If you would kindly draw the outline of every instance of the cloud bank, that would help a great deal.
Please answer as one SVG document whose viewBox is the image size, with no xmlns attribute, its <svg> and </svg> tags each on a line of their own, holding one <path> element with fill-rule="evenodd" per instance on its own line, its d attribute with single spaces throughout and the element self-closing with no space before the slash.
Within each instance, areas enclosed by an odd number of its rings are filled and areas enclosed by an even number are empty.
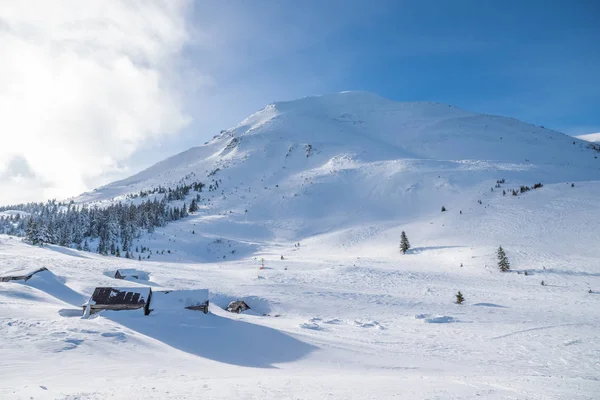
<svg viewBox="0 0 600 400">
<path fill-rule="evenodd" d="M 24 1 L 4 3 L 0 6 L 0 116 L 0 203 L 77 195 L 112 176 L 124 174 L 122 162 L 147 141 L 154 141 L 179 132 L 190 121 L 184 113 L 177 75 L 180 55 L 189 38 L 186 18 L 187 2 L 175 0 L 155 1 L 131 1 L 109 0 L 98 2 L 83 2 L 76 0 L 56 1 Z"/>
</svg>

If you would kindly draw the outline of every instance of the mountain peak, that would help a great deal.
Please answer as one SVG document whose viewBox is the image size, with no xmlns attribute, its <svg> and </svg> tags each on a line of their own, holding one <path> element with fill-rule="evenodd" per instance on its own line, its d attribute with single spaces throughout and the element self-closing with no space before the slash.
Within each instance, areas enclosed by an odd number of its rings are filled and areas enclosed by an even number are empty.
<svg viewBox="0 0 600 400">
<path fill-rule="evenodd" d="M 493 171 L 526 171 L 539 167 L 552 172 L 547 175 L 548 179 L 554 179 L 555 174 L 580 175 L 571 167 L 597 175 L 599 164 L 586 144 L 560 133 L 505 117 L 477 114 L 446 104 L 430 102 L 396 102 L 368 92 L 351 91 L 273 103 L 250 116 L 236 126 L 221 133 L 205 144 L 169 158 L 127 179 L 100 188 L 93 196 L 80 199 L 102 199 L 159 186 L 169 186 L 188 179 L 210 182 L 215 179 L 216 171 L 239 183 L 269 178 L 278 184 L 320 171 L 362 166 L 384 163 L 394 170 L 400 165 L 419 163 L 433 169 L 450 170 L 468 168 L 478 172 L 481 168 Z M 495 172 L 494 175 L 502 175 L 506 172 Z"/>
</svg>

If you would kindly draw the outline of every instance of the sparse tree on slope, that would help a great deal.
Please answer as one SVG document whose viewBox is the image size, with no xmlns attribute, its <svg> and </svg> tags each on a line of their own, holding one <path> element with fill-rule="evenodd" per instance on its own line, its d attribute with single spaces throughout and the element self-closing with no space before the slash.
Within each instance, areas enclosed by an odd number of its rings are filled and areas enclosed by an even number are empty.
<svg viewBox="0 0 600 400">
<path fill-rule="evenodd" d="M 190 204 L 189 211 L 190 213 L 194 213 L 194 212 L 198 211 L 198 207 L 196 199 L 192 199 L 191 203 Z"/>
<path fill-rule="evenodd" d="M 456 303 L 458 304 L 462 304 L 464 301 L 465 300 L 464 297 L 460 291 L 457 291 L 459 292 L 455 295 L 456 299 Z"/>
<path fill-rule="evenodd" d="M 403 254 L 406 254 L 407 250 L 411 247 L 408 239 L 405 232 L 403 231 L 402 230 L 401 237 L 401 242 L 400 247 Z"/>
<path fill-rule="evenodd" d="M 510 270 L 510 264 L 503 248 L 500 246 L 497 251 L 498 265 L 501 271 L 504 272 Z"/>
</svg>

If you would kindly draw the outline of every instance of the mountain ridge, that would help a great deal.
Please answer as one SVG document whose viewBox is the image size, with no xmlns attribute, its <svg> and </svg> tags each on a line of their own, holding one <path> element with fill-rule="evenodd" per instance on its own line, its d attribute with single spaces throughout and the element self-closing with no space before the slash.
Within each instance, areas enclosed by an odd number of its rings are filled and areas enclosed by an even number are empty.
<svg viewBox="0 0 600 400">
<path fill-rule="evenodd" d="M 274 158 L 281 158 L 301 147 L 307 152 L 327 150 L 328 158 L 320 157 L 323 166 L 336 157 L 347 155 L 369 162 L 376 161 L 406 159 L 463 160 L 491 160 L 498 162 L 572 165 L 586 169 L 597 169 L 598 164 L 591 161 L 593 157 L 583 142 L 558 132 L 539 127 L 510 118 L 469 112 L 454 106 L 430 102 L 412 102 L 400 103 L 366 92 L 344 92 L 334 94 L 273 103 L 256 112 L 232 128 L 225 130 L 203 145 L 194 147 L 166 159 L 130 177 L 104 186 L 91 193 L 77 197 L 78 201 L 103 200 L 160 184 L 175 184 L 191 173 L 197 179 L 206 179 L 210 173 L 228 163 L 240 163 L 252 156 L 264 158 L 259 155 L 262 151 Z M 544 141 L 555 141 L 560 143 L 548 147 Z M 276 146 L 281 148 L 277 156 L 273 150 Z M 587 153 L 587 159 L 580 156 Z"/>
</svg>

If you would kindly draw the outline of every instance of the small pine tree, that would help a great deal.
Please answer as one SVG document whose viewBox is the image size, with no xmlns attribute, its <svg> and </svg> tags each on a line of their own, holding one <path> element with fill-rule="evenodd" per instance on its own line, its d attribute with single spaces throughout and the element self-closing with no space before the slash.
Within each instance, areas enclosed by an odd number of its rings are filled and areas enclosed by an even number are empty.
<svg viewBox="0 0 600 400">
<path fill-rule="evenodd" d="M 198 207 L 196 199 L 192 199 L 191 203 L 190 204 L 189 211 L 190 213 L 194 213 L 194 212 L 198 211 Z"/>
<path fill-rule="evenodd" d="M 510 270 L 510 264 L 503 248 L 500 246 L 497 251 L 498 265 L 501 271 L 504 272 Z"/>
<path fill-rule="evenodd" d="M 465 300 L 464 297 L 460 291 L 457 291 L 459 292 L 455 295 L 456 299 L 456 304 L 462 304 L 464 301 Z"/>
<path fill-rule="evenodd" d="M 543 286 L 545 286 L 546 285 L 544 281 L 542 279 L 541 284 Z"/>
<path fill-rule="evenodd" d="M 401 236 L 401 240 L 400 247 L 403 254 L 406 254 L 406 252 L 411 246 L 405 232 L 403 231 L 402 230 Z"/>
<path fill-rule="evenodd" d="M 445 206 L 442 206 L 441 211 L 443 212 L 447 211 L 446 210 Z"/>
<path fill-rule="evenodd" d="M 573 184 L 572 182 L 571 187 L 575 187 L 574 182 Z"/>
<path fill-rule="evenodd" d="M 139 261 L 143 260 L 141 259 L 141 255 L 138 255 L 138 261 Z"/>
</svg>

